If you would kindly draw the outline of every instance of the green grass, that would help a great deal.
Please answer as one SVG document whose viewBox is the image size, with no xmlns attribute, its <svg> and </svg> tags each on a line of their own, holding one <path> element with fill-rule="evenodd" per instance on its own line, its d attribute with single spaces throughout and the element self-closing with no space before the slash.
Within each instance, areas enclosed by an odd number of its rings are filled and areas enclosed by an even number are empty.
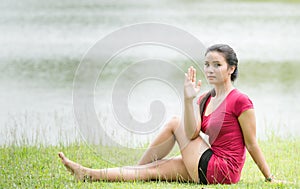
<svg viewBox="0 0 300 189">
<path fill-rule="evenodd" d="M 109 182 L 99 182 L 91 183 L 75 182 L 73 177 L 66 170 L 57 156 L 57 151 L 62 151 L 71 159 L 77 161 L 87 167 L 98 168 L 111 167 L 111 164 L 103 160 L 98 156 L 87 146 L 83 144 L 74 144 L 67 146 L 50 146 L 46 147 L 40 146 L 4 146 L 0 147 L 0 188 L 201 188 L 199 185 L 191 183 L 149 182 L 119 182 L 115 183 Z M 218 185 L 206 186 L 206 188 L 299 188 L 300 171 L 299 167 L 300 157 L 298 154 L 300 151 L 300 139 L 282 139 L 275 137 L 269 137 L 269 139 L 259 142 L 272 171 L 277 178 L 287 180 L 294 184 L 276 184 L 264 183 L 262 175 L 248 154 L 246 162 L 242 174 L 241 181 L 235 185 Z"/>
</svg>

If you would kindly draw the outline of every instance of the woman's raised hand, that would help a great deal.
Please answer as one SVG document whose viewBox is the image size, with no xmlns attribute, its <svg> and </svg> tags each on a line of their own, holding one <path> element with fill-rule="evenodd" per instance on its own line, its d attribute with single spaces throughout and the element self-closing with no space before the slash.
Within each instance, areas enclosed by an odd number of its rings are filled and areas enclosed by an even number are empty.
<svg viewBox="0 0 300 189">
<path fill-rule="evenodd" d="M 201 81 L 200 79 L 196 85 L 196 70 L 192 65 L 189 69 L 188 67 L 188 73 L 185 73 L 184 91 L 184 96 L 185 100 L 192 100 L 196 97 L 200 90 L 201 85 Z"/>
</svg>

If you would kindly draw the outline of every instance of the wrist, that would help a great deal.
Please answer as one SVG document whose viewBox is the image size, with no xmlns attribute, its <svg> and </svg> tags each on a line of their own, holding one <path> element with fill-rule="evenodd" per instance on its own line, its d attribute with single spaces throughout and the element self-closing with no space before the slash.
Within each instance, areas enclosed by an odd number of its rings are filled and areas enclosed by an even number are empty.
<svg viewBox="0 0 300 189">
<path fill-rule="evenodd" d="M 193 102 L 194 98 L 184 98 L 184 101 L 187 102 Z"/>
</svg>

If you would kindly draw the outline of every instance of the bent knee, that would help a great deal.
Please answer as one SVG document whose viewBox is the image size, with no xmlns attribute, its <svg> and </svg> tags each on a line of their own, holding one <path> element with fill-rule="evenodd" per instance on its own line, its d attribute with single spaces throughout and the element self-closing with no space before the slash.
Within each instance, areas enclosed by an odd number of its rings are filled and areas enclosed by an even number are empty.
<svg viewBox="0 0 300 189">
<path fill-rule="evenodd" d="M 168 126 L 166 127 L 172 130 L 175 128 L 179 127 L 180 125 L 180 121 L 181 121 L 179 116 L 173 116 L 167 124 L 166 126 Z"/>
<path fill-rule="evenodd" d="M 179 116 L 173 116 L 170 121 L 170 123 L 178 125 L 179 124 L 181 120 Z"/>
</svg>

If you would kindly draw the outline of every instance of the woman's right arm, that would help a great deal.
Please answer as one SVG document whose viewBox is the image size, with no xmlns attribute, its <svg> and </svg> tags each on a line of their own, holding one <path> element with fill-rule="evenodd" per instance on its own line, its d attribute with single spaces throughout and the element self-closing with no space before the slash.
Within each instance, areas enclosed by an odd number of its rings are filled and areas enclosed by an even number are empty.
<svg viewBox="0 0 300 189">
<path fill-rule="evenodd" d="M 185 100 L 184 105 L 184 118 L 185 132 L 188 138 L 192 140 L 198 137 L 201 129 L 201 119 L 199 115 L 197 119 L 194 113 L 193 101 L 192 100 L 190 101 Z M 199 110 L 197 114 L 199 114 L 200 116 Z"/>
<path fill-rule="evenodd" d="M 185 74 L 184 93 L 184 124 L 185 132 L 188 138 L 192 140 L 199 136 L 199 133 L 201 129 L 201 121 L 199 111 L 197 111 L 198 119 L 195 115 L 194 107 L 193 104 L 193 100 L 197 95 L 200 91 L 201 81 L 198 81 L 197 86 L 195 82 L 196 80 L 196 71 L 197 70 L 192 67 L 190 67 L 187 74 Z"/>
<path fill-rule="evenodd" d="M 242 131 L 246 147 L 252 158 L 264 176 L 266 180 L 266 181 L 270 182 L 281 183 L 288 183 L 288 182 L 280 180 L 276 180 L 271 173 L 270 169 L 260 148 L 257 142 L 256 137 L 256 121 L 255 114 L 253 109 L 249 109 L 242 113 L 238 118 Z"/>
</svg>

